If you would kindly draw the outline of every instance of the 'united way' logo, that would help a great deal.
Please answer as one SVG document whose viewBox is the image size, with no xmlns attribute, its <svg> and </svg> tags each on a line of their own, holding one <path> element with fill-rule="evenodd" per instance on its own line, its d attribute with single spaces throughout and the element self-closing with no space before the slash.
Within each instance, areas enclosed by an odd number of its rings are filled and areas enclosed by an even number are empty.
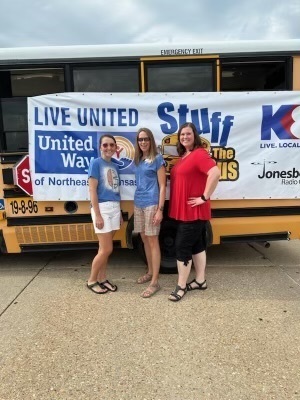
<svg viewBox="0 0 300 400">
<path fill-rule="evenodd" d="M 126 137 L 120 136 L 114 136 L 117 142 L 117 149 L 115 153 L 112 158 L 112 161 L 118 165 L 120 171 L 124 170 L 130 167 L 133 162 L 134 154 L 134 146 L 132 142 L 128 139 Z M 126 173 L 128 172 L 130 171 L 126 171 Z"/>
</svg>

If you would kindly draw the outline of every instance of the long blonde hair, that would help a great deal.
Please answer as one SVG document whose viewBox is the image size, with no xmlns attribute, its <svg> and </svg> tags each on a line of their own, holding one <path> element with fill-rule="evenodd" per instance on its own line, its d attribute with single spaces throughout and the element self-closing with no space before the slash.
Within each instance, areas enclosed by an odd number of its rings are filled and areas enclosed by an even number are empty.
<svg viewBox="0 0 300 400">
<path fill-rule="evenodd" d="M 148 138 L 150 138 L 150 143 L 149 154 L 147 158 L 150 162 L 154 161 L 158 153 L 156 145 L 154 138 L 154 136 L 151 130 L 147 128 L 140 128 L 137 133 L 135 143 L 135 151 L 134 162 L 137 166 L 138 165 L 143 155 L 143 153 L 139 145 L 138 139 L 141 132 L 145 132 L 146 133 Z"/>
</svg>

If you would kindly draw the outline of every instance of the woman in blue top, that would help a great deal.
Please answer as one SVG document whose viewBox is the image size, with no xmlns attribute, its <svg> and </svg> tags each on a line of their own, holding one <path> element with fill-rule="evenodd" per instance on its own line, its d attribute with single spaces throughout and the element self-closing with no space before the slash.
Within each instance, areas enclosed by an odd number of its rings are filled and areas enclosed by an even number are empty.
<svg viewBox="0 0 300 400">
<path fill-rule="evenodd" d="M 140 128 L 137 134 L 135 148 L 136 180 L 136 189 L 134 197 L 134 231 L 139 232 L 143 241 L 144 245 L 148 268 L 147 273 L 139 278 L 136 282 L 142 284 L 150 281 L 149 287 L 142 293 L 142 298 L 148 298 L 157 292 L 160 288 L 158 281 L 161 256 L 158 237 L 160 229 L 160 224 L 162 220 L 166 191 L 166 175 L 163 157 L 158 154 L 153 134 L 148 128 Z"/>
<path fill-rule="evenodd" d="M 109 292 L 115 292 L 118 288 L 107 280 L 106 273 L 108 259 L 113 249 L 113 237 L 115 233 L 120 227 L 122 220 L 120 208 L 119 173 L 118 166 L 110 160 L 117 149 L 115 138 L 111 135 L 105 133 L 100 139 L 99 145 L 101 153 L 101 157 L 93 160 L 90 165 L 88 173 L 91 204 L 91 212 L 94 228 L 98 238 L 99 244 L 99 250 L 92 263 L 90 276 L 88 280 L 87 287 L 97 294 L 103 294 Z"/>
</svg>

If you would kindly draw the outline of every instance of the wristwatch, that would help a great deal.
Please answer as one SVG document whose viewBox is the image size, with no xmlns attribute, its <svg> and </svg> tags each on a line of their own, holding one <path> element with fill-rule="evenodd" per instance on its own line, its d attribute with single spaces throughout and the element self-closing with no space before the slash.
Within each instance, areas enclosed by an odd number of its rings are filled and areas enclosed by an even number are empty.
<svg viewBox="0 0 300 400">
<path fill-rule="evenodd" d="M 162 211 L 164 210 L 164 207 L 159 207 L 159 210 Z"/>
<path fill-rule="evenodd" d="M 203 195 L 201 195 L 201 199 L 205 202 L 209 199 L 205 199 L 207 198 Z"/>
</svg>

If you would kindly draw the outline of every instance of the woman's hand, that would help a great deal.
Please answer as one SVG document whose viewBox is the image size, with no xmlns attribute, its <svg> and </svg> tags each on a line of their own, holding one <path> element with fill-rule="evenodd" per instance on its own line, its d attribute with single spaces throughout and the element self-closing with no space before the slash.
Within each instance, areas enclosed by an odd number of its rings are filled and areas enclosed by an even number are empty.
<svg viewBox="0 0 300 400">
<path fill-rule="evenodd" d="M 96 217 L 95 224 L 98 229 L 102 229 L 104 226 L 104 221 L 101 215 L 97 216 Z"/>
<path fill-rule="evenodd" d="M 153 224 L 157 226 L 158 225 L 160 224 L 163 218 L 163 213 L 162 211 L 158 209 L 156 212 L 156 214 L 154 216 L 153 220 Z"/>
<path fill-rule="evenodd" d="M 193 207 L 204 204 L 206 202 L 200 198 L 202 197 L 190 197 L 187 202 L 187 204 L 191 205 L 191 207 Z"/>
</svg>

